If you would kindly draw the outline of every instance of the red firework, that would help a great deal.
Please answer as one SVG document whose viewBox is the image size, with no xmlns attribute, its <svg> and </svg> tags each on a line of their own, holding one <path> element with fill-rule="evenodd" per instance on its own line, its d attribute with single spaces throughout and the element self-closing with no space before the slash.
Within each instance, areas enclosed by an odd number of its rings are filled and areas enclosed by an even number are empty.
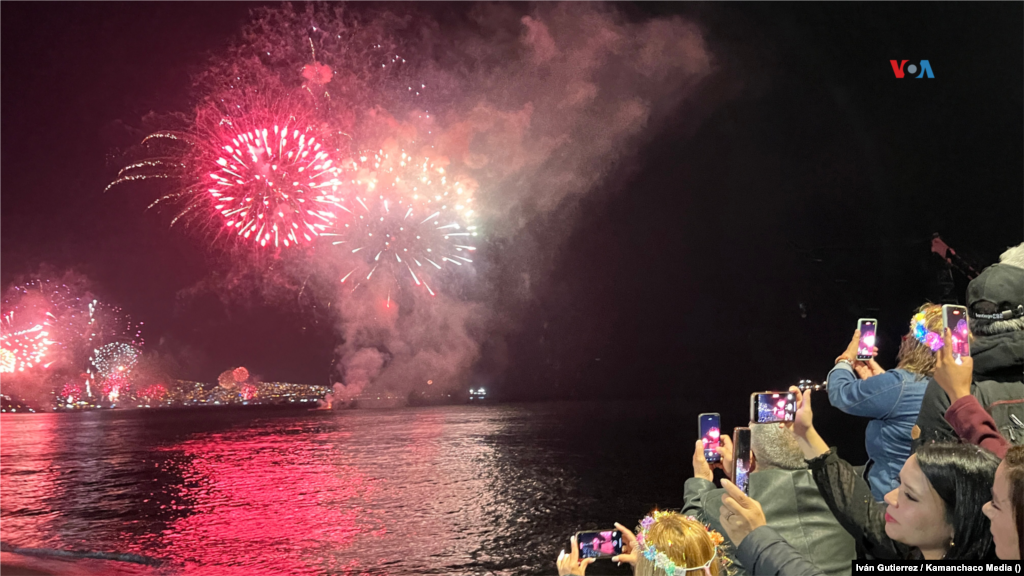
<svg viewBox="0 0 1024 576">
<path fill-rule="evenodd" d="M 101 389 L 102 393 L 112 402 L 117 402 L 120 397 L 128 392 L 129 382 L 127 376 L 121 372 L 116 372 L 107 377 L 103 382 Z"/>
<path fill-rule="evenodd" d="M 138 396 L 152 402 L 160 402 L 167 394 L 167 388 L 162 384 L 154 384 L 147 387 L 138 393 Z"/>
<path fill-rule="evenodd" d="M 240 383 L 246 381 L 249 377 L 249 373 L 247 369 L 243 367 L 238 367 L 232 371 L 232 375 L 235 381 Z"/>
<path fill-rule="evenodd" d="M 311 242 L 335 220 L 336 191 L 339 185 L 338 170 L 326 149 L 309 128 L 299 128 L 286 125 L 272 124 L 247 130 L 224 130 L 217 147 L 218 156 L 214 160 L 208 175 L 213 185 L 207 191 L 215 203 L 214 207 L 225 220 L 225 226 L 243 238 L 265 246 L 286 247 Z"/>
<path fill-rule="evenodd" d="M 70 381 L 65 383 L 59 396 L 67 402 L 65 403 L 73 403 L 77 402 L 85 397 L 84 390 L 84 380 L 82 381 Z"/>
<path fill-rule="evenodd" d="M 37 309 L 27 308 L 17 314 L 13 311 L 3 315 L 0 325 L 0 372 L 20 372 L 40 366 L 45 368 L 50 366 L 46 361 L 50 346 L 53 342 L 50 338 L 52 315 L 48 310 L 41 308 Z"/>
<path fill-rule="evenodd" d="M 247 401 L 251 400 L 257 396 L 257 387 L 250 383 L 245 383 L 240 387 L 239 392 L 242 399 Z"/>
<path fill-rule="evenodd" d="M 145 146 L 169 146 L 149 150 L 154 154 L 161 153 L 165 159 L 144 160 L 125 167 L 108 187 L 139 180 L 168 179 L 178 183 L 172 191 L 153 202 L 150 207 L 168 201 L 181 202 L 182 208 L 170 225 L 187 215 L 189 219 L 212 220 L 215 229 L 227 232 L 244 243 L 261 247 L 288 248 L 310 243 L 335 222 L 341 170 L 330 154 L 330 149 L 310 123 L 301 120 L 301 107 L 278 103 L 268 107 L 252 101 L 240 117 L 213 107 L 203 110 L 192 127 L 182 132 L 157 132 L 143 140 Z"/>
</svg>

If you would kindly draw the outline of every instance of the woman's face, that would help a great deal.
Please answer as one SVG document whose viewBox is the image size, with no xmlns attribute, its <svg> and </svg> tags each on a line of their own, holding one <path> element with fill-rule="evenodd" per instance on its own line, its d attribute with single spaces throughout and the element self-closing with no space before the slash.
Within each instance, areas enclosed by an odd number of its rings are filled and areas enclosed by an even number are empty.
<svg viewBox="0 0 1024 576">
<path fill-rule="evenodd" d="M 999 465 L 996 472 L 995 480 L 992 490 L 992 500 L 983 506 L 983 512 L 991 521 L 991 532 L 995 544 L 997 556 L 1001 559 L 1008 560 L 1021 560 L 1021 554 L 1011 501 L 1010 484 L 1005 462 Z"/>
<path fill-rule="evenodd" d="M 952 528 L 947 522 L 945 516 L 945 504 L 935 491 L 919 466 L 916 455 L 912 455 L 905 463 L 900 473 L 900 487 L 887 494 L 884 499 L 887 505 L 885 518 L 886 522 L 885 532 L 890 538 L 909 546 L 914 546 L 927 551 L 947 548 L 952 536 Z"/>
</svg>

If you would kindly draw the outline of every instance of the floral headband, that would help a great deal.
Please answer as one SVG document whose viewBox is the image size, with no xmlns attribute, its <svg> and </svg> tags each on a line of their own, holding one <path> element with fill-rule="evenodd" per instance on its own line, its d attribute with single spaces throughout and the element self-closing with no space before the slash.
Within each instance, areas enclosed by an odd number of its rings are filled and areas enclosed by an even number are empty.
<svg viewBox="0 0 1024 576">
<path fill-rule="evenodd" d="M 686 516 L 691 520 L 699 523 L 705 528 L 715 547 L 715 551 L 711 558 L 701 566 L 680 566 L 676 564 L 663 552 L 659 552 L 654 544 L 647 542 L 647 535 L 650 528 L 661 516 L 669 514 L 668 512 L 655 511 L 652 515 L 646 516 L 640 523 L 640 531 L 636 536 L 638 544 L 641 548 L 643 556 L 649 561 L 653 562 L 657 568 L 661 568 L 669 576 L 674 576 L 678 572 L 682 575 L 689 571 L 703 569 L 706 575 L 710 576 L 710 566 L 717 556 L 724 539 L 720 533 L 701 523 L 694 516 Z M 723 559 L 727 560 L 727 557 L 723 555 Z M 686 562 L 684 553 L 684 563 Z"/>
<path fill-rule="evenodd" d="M 914 315 L 912 320 L 914 328 L 914 337 L 920 342 L 928 347 L 934 352 L 942 348 L 944 344 L 942 335 L 936 332 L 928 330 L 926 320 L 926 316 L 924 312 L 920 312 Z"/>
</svg>

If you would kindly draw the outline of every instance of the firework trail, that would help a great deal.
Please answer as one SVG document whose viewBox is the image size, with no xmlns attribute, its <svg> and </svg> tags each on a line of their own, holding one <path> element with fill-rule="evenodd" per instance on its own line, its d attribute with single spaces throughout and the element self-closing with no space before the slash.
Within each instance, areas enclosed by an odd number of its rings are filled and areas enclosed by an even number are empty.
<svg viewBox="0 0 1024 576">
<path fill-rule="evenodd" d="M 390 152 L 380 150 L 349 161 L 354 174 L 349 182 L 350 192 L 339 206 L 348 216 L 335 232 L 323 233 L 342 251 L 348 270 L 343 273 L 341 283 L 350 283 L 354 287 L 375 277 L 402 278 L 434 295 L 430 282 L 441 270 L 471 264 L 478 232 L 474 220 L 473 193 L 476 185 L 470 180 L 453 177 L 445 168 L 446 161 L 413 155 L 401 150 Z"/>
</svg>

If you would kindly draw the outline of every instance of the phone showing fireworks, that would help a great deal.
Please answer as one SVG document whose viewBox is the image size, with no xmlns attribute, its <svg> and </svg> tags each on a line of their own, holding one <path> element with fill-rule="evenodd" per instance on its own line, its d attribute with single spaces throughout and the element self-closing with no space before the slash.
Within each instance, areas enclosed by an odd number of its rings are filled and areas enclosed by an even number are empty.
<svg viewBox="0 0 1024 576">
<path fill-rule="evenodd" d="M 717 413 L 704 413 L 699 415 L 699 433 L 702 439 L 705 459 L 709 462 L 719 462 L 721 457 L 717 450 L 719 446 L 721 425 L 720 424 L 720 415 Z"/>
<path fill-rule="evenodd" d="M 751 466 L 751 432 L 750 428 L 744 427 L 738 427 L 734 429 L 733 437 L 734 457 L 734 469 L 733 478 L 734 482 L 744 493 L 748 493 L 749 481 L 749 474 Z"/>
<path fill-rule="evenodd" d="M 948 305 L 943 305 L 942 309 L 943 327 L 951 330 L 952 352 L 954 359 L 958 364 L 962 362 L 961 357 L 970 357 L 970 344 L 969 342 L 970 334 L 967 317 L 967 310 L 964 306 Z"/>
<path fill-rule="evenodd" d="M 612 557 L 621 554 L 622 550 L 622 535 L 620 531 L 613 529 L 593 531 L 576 532 L 576 539 L 579 549 L 579 558 L 599 558 Z"/>
<path fill-rule="evenodd" d="M 794 421 L 796 410 L 796 401 L 795 394 L 786 392 L 764 392 L 752 394 L 750 404 L 750 421 L 757 423 L 787 422 Z"/>
<path fill-rule="evenodd" d="M 858 320 L 858 328 L 860 335 L 858 346 L 857 359 L 864 361 L 869 360 L 874 357 L 874 353 L 877 325 L 877 320 L 872 318 L 862 318 Z"/>
</svg>

